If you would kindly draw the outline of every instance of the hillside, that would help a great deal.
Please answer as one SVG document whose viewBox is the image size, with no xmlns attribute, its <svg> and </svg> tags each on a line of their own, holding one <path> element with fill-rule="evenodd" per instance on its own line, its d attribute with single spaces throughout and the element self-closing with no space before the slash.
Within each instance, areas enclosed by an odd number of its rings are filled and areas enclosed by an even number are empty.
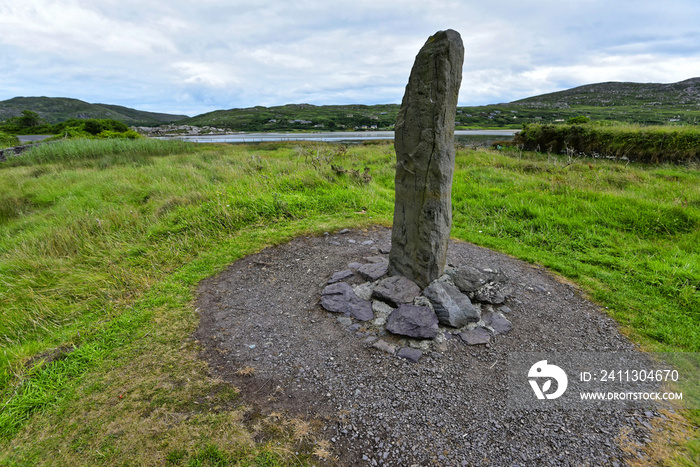
<svg viewBox="0 0 700 467">
<path fill-rule="evenodd" d="M 681 82 L 668 84 L 646 83 L 616 82 L 608 82 L 581 86 L 567 90 L 532 97 L 512 102 L 514 104 L 535 107 L 563 107 L 576 105 L 605 107 L 614 106 L 635 106 L 653 108 L 665 108 L 669 107 L 695 109 L 700 105 L 700 78 L 692 78 Z"/>
<path fill-rule="evenodd" d="M 700 78 L 694 78 L 677 83 L 669 84 L 611 82 L 588 85 L 502 104 L 467 107 L 458 107 L 456 120 L 458 129 L 479 128 L 521 128 L 523 123 L 539 122 L 552 123 L 580 115 L 585 115 L 595 120 L 611 120 L 642 124 L 697 123 L 700 118 Z M 239 131 L 282 131 L 299 130 L 315 131 L 392 129 L 399 109 L 399 104 L 371 105 L 337 105 L 317 106 L 306 104 L 291 104 L 283 106 L 221 110 L 204 114 L 178 122 L 185 125 L 218 127 Z"/>
<path fill-rule="evenodd" d="M 594 120 L 609 120 L 645 124 L 696 124 L 700 122 L 700 78 L 693 78 L 672 84 L 613 82 L 593 84 L 527 98 L 509 103 L 482 106 L 458 107 L 456 119 L 458 129 L 481 128 L 521 128 L 523 124 L 535 122 L 548 123 L 563 121 L 571 117 L 585 115 Z M 22 110 L 33 110 L 49 123 L 56 123 L 72 118 L 111 118 L 133 126 L 158 126 L 176 121 L 178 125 L 207 126 L 236 131 L 340 131 L 393 129 L 399 108 L 399 104 L 365 105 L 329 105 L 293 104 L 271 107 L 261 106 L 214 111 L 193 117 L 145 112 L 113 105 L 87 103 L 76 99 L 36 97 L 18 97 L 0 102 L 0 121 L 21 114 Z"/>
<path fill-rule="evenodd" d="M 36 112 L 48 123 L 57 123 L 76 118 L 114 119 L 129 125 L 159 125 L 174 122 L 188 117 L 184 115 L 175 115 L 142 111 L 116 105 L 100 104 L 92 104 L 77 99 L 67 98 L 35 97 L 17 97 L 0 102 L 0 121 L 20 115 L 24 109 Z"/>
<path fill-rule="evenodd" d="M 289 104 L 283 106 L 267 107 L 257 106 L 252 108 L 221 110 L 203 114 L 178 122 L 180 124 L 198 126 L 209 126 L 233 129 L 243 131 L 282 131 L 311 129 L 320 130 L 388 129 L 393 128 L 399 108 L 399 104 L 373 105 L 332 105 L 318 106 L 307 104 Z"/>
</svg>

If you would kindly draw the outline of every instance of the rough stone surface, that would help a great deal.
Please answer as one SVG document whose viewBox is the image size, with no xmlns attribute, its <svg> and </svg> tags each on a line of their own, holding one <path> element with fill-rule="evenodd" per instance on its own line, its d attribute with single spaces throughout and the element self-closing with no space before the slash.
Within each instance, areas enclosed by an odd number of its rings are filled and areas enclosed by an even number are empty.
<svg viewBox="0 0 700 467">
<path fill-rule="evenodd" d="M 371 302 L 358 298 L 350 285 L 344 282 L 340 282 L 326 286 L 321 293 L 321 306 L 326 310 L 337 313 L 343 313 L 348 316 L 351 316 L 359 320 L 364 321 L 373 319 L 373 314 Z"/>
<path fill-rule="evenodd" d="M 501 334 L 507 333 L 513 329 L 512 323 L 506 318 L 502 314 L 495 312 L 488 312 L 483 315 L 482 319 L 485 325 L 491 327 L 496 335 Z"/>
<path fill-rule="evenodd" d="M 380 281 L 373 291 L 373 297 L 386 302 L 394 306 L 399 306 L 406 303 L 412 303 L 417 296 L 421 294 L 421 289 L 412 281 L 402 276 L 391 276 Z"/>
<path fill-rule="evenodd" d="M 497 282 L 489 282 L 481 287 L 473 294 L 473 298 L 478 301 L 491 304 L 500 304 L 504 303 L 510 291 L 505 284 Z"/>
<path fill-rule="evenodd" d="M 354 274 L 351 270 L 348 269 L 334 273 L 330 279 L 328 280 L 328 284 L 332 284 L 343 280 L 353 276 Z"/>
<path fill-rule="evenodd" d="M 454 136 L 456 106 L 461 82 L 464 49 L 460 35 L 455 30 L 440 31 L 429 38 L 416 57 L 397 118 L 395 129 L 395 146 L 397 161 L 395 180 L 395 203 L 389 271 L 390 275 L 402 275 L 424 287 L 443 274 L 452 220 L 451 213 L 451 194 L 455 155 Z"/>
<path fill-rule="evenodd" d="M 372 345 L 372 347 L 392 355 L 395 354 L 396 350 L 395 346 L 392 345 L 381 339 L 375 341 Z"/>
<path fill-rule="evenodd" d="M 470 322 L 477 322 L 480 318 L 480 312 L 471 302 L 467 296 L 462 293 L 453 285 L 447 282 L 441 281 L 434 281 L 424 290 L 424 294 L 431 302 L 435 313 L 440 323 L 446 325 L 458 328 L 464 326 Z"/>
<path fill-rule="evenodd" d="M 430 308 L 404 304 L 394 310 L 387 320 L 386 328 L 390 333 L 417 338 L 428 339 L 432 339 L 436 337 L 438 333 L 438 320 L 434 312 Z"/>
<path fill-rule="evenodd" d="M 366 282 L 367 283 L 360 284 L 353 287 L 355 294 L 360 298 L 364 300 L 371 300 L 372 295 L 373 291 L 372 283 Z"/>
<path fill-rule="evenodd" d="M 388 264 L 387 262 L 381 262 L 377 263 L 372 263 L 364 264 L 359 268 L 357 269 L 357 273 L 366 280 L 371 281 L 375 281 L 387 274 Z"/>
<path fill-rule="evenodd" d="M 419 349 L 408 347 L 402 347 L 397 353 L 398 357 L 404 358 L 414 363 L 417 363 L 424 353 Z"/>
<path fill-rule="evenodd" d="M 468 345 L 477 345 L 490 343 L 491 335 L 488 330 L 482 327 L 477 327 L 477 328 L 459 333 L 460 338 Z"/>
<path fill-rule="evenodd" d="M 450 277 L 457 288 L 464 293 L 470 294 L 475 292 L 489 281 L 489 275 L 471 266 L 465 266 L 457 268 L 450 268 L 445 271 Z"/>
</svg>

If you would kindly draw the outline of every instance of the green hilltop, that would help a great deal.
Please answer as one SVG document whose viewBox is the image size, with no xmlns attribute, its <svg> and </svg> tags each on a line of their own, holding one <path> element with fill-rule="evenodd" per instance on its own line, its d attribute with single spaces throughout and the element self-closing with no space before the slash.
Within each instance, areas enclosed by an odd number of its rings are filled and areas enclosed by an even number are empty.
<svg viewBox="0 0 700 467">
<path fill-rule="evenodd" d="M 523 124 L 536 122 L 547 123 L 561 122 L 576 116 L 586 116 L 594 120 L 606 120 L 645 124 L 697 124 L 700 117 L 700 78 L 693 78 L 676 83 L 667 84 L 649 83 L 610 82 L 587 85 L 501 104 L 457 107 L 457 129 L 482 128 L 521 128 Z M 217 127 L 233 131 L 322 131 L 393 130 L 400 104 L 362 105 L 330 105 L 292 104 L 270 107 L 260 106 L 213 111 L 193 117 L 140 111 L 115 105 L 91 104 L 76 99 L 37 97 L 17 97 L 0 102 L 0 121 L 20 115 L 23 110 L 34 111 L 49 124 L 76 118 L 93 118 L 118 120 L 131 126 L 158 126 L 170 123 L 181 125 Z"/>
<path fill-rule="evenodd" d="M 77 99 L 48 97 L 17 97 L 0 102 L 0 122 L 21 115 L 24 110 L 34 111 L 50 125 L 72 119 L 113 119 L 132 126 L 142 125 L 146 126 L 151 125 L 155 126 L 178 121 L 188 117 L 184 115 L 175 115 L 142 111 L 116 105 L 102 104 L 92 104 Z"/>
</svg>

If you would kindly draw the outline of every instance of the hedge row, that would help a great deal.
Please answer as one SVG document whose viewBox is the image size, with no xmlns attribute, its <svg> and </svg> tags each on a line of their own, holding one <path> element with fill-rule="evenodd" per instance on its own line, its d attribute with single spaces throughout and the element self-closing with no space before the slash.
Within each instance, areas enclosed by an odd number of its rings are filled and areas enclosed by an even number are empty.
<svg viewBox="0 0 700 467">
<path fill-rule="evenodd" d="M 514 139 L 514 143 L 526 150 L 556 153 L 570 153 L 595 157 L 601 157 L 651 163 L 674 163 L 697 162 L 700 157 L 700 130 L 693 127 L 659 126 L 646 127 L 629 125 L 613 126 L 603 126 L 594 123 L 577 125 L 526 124 Z"/>
<path fill-rule="evenodd" d="M 0 132 L 0 149 L 3 148 L 8 147 L 15 146 L 19 144 L 19 140 L 13 135 L 5 134 L 7 133 Z"/>
</svg>

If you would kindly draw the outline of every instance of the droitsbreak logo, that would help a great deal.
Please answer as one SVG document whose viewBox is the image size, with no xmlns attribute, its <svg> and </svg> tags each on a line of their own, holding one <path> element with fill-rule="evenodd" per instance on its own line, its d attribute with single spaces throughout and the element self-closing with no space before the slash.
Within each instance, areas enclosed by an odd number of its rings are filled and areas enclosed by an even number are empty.
<svg viewBox="0 0 700 467">
<path fill-rule="evenodd" d="M 542 400 L 547 399 L 556 399 L 563 395 L 567 388 L 568 384 L 568 379 L 566 374 L 559 366 L 548 364 L 546 360 L 541 360 L 534 364 L 530 369 L 528 374 L 529 382 L 538 399 Z M 552 381 L 557 381 L 556 390 L 549 392 L 552 387 Z M 538 380 L 542 380 L 542 386 L 538 385 Z"/>
</svg>

